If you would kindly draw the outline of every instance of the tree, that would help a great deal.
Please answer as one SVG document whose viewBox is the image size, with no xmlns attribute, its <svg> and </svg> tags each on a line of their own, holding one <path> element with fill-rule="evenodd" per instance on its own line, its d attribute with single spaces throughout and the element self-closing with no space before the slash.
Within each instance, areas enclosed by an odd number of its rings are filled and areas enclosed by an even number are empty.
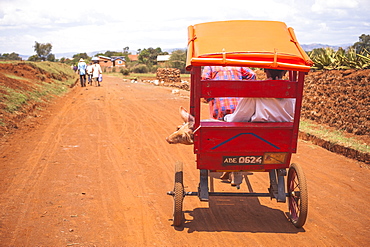
<svg viewBox="0 0 370 247">
<path fill-rule="evenodd" d="M 33 55 L 29 57 L 28 60 L 29 61 L 40 61 L 39 57 L 37 55 Z"/>
<path fill-rule="evenodd" d="M 144 48 L 144 49 L 140 51 L 138 58 L 140 63 L 146 64 L 148 67 L 152 67 L 152 66 L 157 64 L 157 56 L 160 55 L 168 55 L 168 52 L 163 52 L 160 47 L 158 47 L 155 49 L 151 47 L 149 48 Z"/>
<path fill-rule="evenodd" d="M 84 53 L 80 53 L 73 55 L 72 63 L 75 64 L 77 64 L 82 57 L 83 59 L 88 61 L 92 58 L 88 56 L 86 52 Z"/>
<path fill-rule="evenodd" d="M 18 56 L 20 55 L 14 52 L 11 53 L 10 54 L 8 53 L 0 54 L 0 59 L 3 60 L 22 60 L 22 58 Z"/>
<path fill-rule="evenodd" d="M 355 49 L 358 54 L 362 53 L 364 49 L 368 51 L 366 52 L 370 52 L 370 35 L 367 35 L 363 34 L 359 37 L 359 41 L 354 44 L 353 47 Z"/>
<path fill-rule="evenodd" d="M 47 57 L 47 61 L 54 62 L 55 62 L 55 55 L 50 53 Z"/>
<path fill-rule="evenodd" d="M 50 54 L 51 54 L 52 46 L 50 43 L 43 44 L 36 41 L 35 40 L 34 50 L 36 53 L 36 54 L 40 60 L 45 61 Z"/>
<path fill-rule="evenodd" d="M 171 55 L 169 61 L 171 67 L 174 68 L 180 69 L 181 73 L 185 73 L 186 59 L 186 50 L 178 49 L 179 50 L 174 50 Z"/>
<path fill-rule="evenodd" d="M 130 60 L 128 56 L 129 55 L 132 53 L 129 53 L 129 47 L 127 46 L 123 48 L 123 56 L 125 57 L 125 61 L 128 62 Z"/>
<path fill-rule="evenodd" d="M 73 55 L 73 58 L 78 58 L 76 59 L 84 58 L 82 59 L 87 59 L 91 58 L 87 55 L 86 51 L 85 53 L 80 53 Z"/>
</svg>

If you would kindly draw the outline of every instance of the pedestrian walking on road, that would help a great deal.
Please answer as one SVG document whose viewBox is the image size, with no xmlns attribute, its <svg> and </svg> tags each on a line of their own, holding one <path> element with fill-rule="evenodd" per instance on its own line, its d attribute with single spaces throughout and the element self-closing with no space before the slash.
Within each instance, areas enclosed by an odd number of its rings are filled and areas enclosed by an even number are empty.
<svg viewBox="0 0 370 247">
<path fill-rule="evenodd" d="M 90 62 L 88 66 L 87 67 L 86 71 L 88 76 L 88 84 L 92 85 L 92 81 L 93 67 L 92 63 Z"/>
<path fill-rule="evenodd" d="M 78 71 L 79 71 L 81 87 L 86 87 L 86 70 L 87 66 L 86 63 L 85 63 L 83 58 L 82 57 L 79 61 L 78 66 Z"/>
<path fill-rule="evenodd" d="M 99 75 L 100 77 L 102 73 L 101 66 L 99 64 L 98 60 L 94 60 L 93 71 L 93 75 L 92 75 L 95 87 L 96 86 L 100 86 L 99 77 Z"/>
</svg>

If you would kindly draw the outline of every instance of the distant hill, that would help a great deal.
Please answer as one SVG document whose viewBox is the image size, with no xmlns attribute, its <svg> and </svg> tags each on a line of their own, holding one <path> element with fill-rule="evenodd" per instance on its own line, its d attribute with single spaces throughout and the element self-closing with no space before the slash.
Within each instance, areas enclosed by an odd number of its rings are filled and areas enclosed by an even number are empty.
<svg viewBox="0 0 370 247">
<path fill-rule="evenodd" d="M 27 55 L 17 55 L 23 59 L 21 60 L 29 60 L 27 59 L 31 56 Z"/>
<path fill-rule="evenodd" d="M 327 48 L 327 47 L 331 48 L 335 50 L 339 49 L 341 46 L 344 49 L 346 49 L 354 44 L 349 44 L 337 45 L 337 46 L 322 44 L 314 43 L 312 44 L 301 44 L 301 47 L 306 51 L 312 51 L 313 49 L 320 48 Z"/>
</svg>

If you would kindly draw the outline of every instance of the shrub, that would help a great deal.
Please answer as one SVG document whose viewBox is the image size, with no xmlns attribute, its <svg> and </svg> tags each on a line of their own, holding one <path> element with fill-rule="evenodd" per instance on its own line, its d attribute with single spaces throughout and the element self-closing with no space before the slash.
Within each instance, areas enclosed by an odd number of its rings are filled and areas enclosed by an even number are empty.
<svg viewBox="0 0 370 247">
<path fill-rule="evenodd" d="M 146 67 L 148 66 L 143 64 L 139 64 L 135 66 L 131 69 L 132 72 L 137 73 L 148 73 L 149 71 L 148 67 Z"/>
<path fill-rule="evenodd" d="M 124 75 L 129 75 L 129 71 L 130 70 L 126 69 L 121 68 L 120 70 L 120 74 L 121 73 Z"/>
</svg>

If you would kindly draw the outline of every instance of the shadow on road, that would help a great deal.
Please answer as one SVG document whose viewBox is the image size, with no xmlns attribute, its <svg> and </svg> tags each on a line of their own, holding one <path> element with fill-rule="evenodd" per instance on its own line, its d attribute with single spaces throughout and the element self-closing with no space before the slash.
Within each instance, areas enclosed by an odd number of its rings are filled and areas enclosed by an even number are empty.
<svg viewBox="0 0 370 247">
<path fill-rule="evenodd" d="M 216 198 L 210 198 L 208 208 L 196 208 L 192 211 L 185 211 L 185 222 L 182 228 L 187 229 L 189 233 L 196 231 L 219 232 L 223 231 L 236 232 L 249 232 L 256 233 L 260 232 L 269 233 L 289 233 L 294 234 L 306 231 L 303 229 L 298 229 L 291 224 L 283 211 L 271 208 L 261 205 L 258 198 L 228 197 L 218 197 Z"/>
<path fill-rule="evenodd" d="M 279 209 L 276 209 L 261 205 L 259 198 L 255 197 L 218 196 L 216 197 L 210 197 L 207 208 L 196 208 L 192 211 L 184 211 L 185 221 L 182 227 L 175 229 L 181 231 L 188 229 L 188 233 L 205 231 L 206 232 L 223 232 L 221 231 L 238 232 L 267 233 L 287 233 L 294 234 L 306 231 L 303 229 L 298 229 L 291 224 L 288 219 L 285 212 Z M 246 176 L 246 182 L 249 192 L 253 192 L 253 189 L 249 181 L 248 176 Z M 211 178 L 210 186 L 212 192 L 212 180 L 219 177 L 219 174 L 213 175 L 211 174 L 210 178 Z"/>
</svg>

